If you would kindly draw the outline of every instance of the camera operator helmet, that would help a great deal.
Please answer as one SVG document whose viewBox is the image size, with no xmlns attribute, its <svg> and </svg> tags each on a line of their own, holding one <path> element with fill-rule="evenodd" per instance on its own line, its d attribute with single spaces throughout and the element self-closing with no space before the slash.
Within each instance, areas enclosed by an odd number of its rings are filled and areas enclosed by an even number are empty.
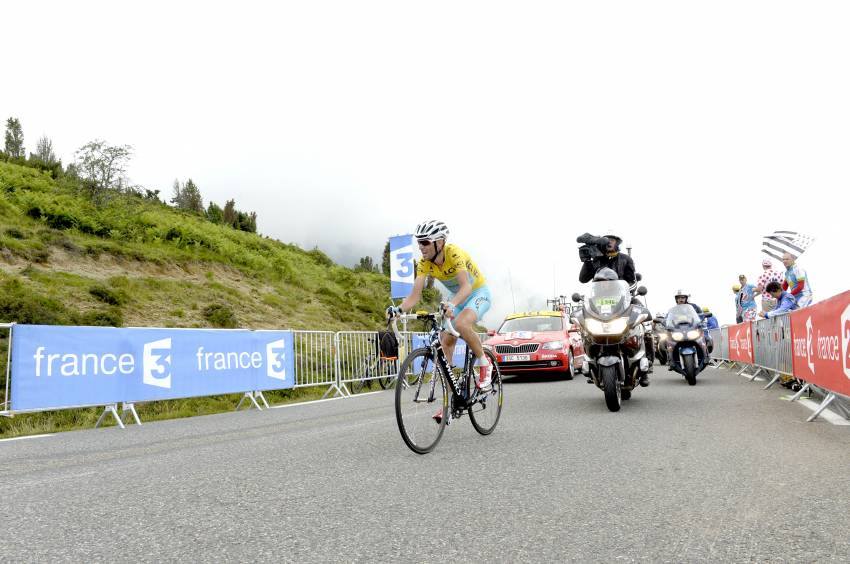
<svg viewBox="0 0 850 564">
<path fill-rule="evenodd" d="M 609 247 L 606 252 L 611 256 L 618 254 L 620 246 L 623 241 L 622 238 L 615 234 L 613 230 L 608 230 L 604 236 L 606 238 L 610 241 L 613 240 L 614 242 L 614 248 L 612 251 Z"/>
<path fill-rule="evenodd" d="M 620 279 L 616 272 L 613 269 L 605 267 L 607 268 L 601 268 L 595 275 L 593 279 L 594 282 L 603 281 L 616 281 Z"/>
<path fill-rule="evenodd" d="M 605 237 L 609 239 L 615 239 L 616 241 L 617 246 L 619 246 L 623 241 L 623 239 L 617 235 L 613 234 L 615 232 L 612 230 L 608 230 L 605 235 L 602 235 Z"/>
</svg>

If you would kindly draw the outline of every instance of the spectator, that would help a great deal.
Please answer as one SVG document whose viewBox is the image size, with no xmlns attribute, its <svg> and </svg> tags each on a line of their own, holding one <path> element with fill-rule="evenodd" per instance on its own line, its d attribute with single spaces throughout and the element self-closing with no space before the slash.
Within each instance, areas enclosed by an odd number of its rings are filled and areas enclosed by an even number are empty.
<svg viewBox="0 0 850 564">
<path fill-rule="evenodd" d="M 706 318 L 706 329 L 710 330 L 719 328 L 719 323 L 716 317 L 712 316 Z M 709 307 L 703 307 L 704 314 L 710 313 Z"/>
<path fill-rule="evenodd" d="M 762 264 L 763 272 L 757 282 L 756 289 L 761 296 L 762 304 L 762 311 L 766 312 L 770 311 L 776 307 L 777 303 L 775 299 L 770 294 L 766 289 L 768 284 L 773 281 L 781 283 L 784 279 L 784 274 L 773 268 L 773 264 L 770 259 L 763 259 Z"/>
<path fill-rule="evenodd" d="M 788 291 L 796 299 L 797 305 L 801 308 L 806 307 L 812 303 L 812 293 L 808 279 L 805 270 L 795 263 L 797 257 L 787 252 L 783 253 L 782 261 L 786 268 L 785 279 L 782 284 L 782 289 Z"/>
<path fill-rule="evenodd" d="M 732 288 L 735 295 L 736 319 L 736 323 L 743 323 L 743 312 L 740 301 L 741 295 L 741 284 L 733 284 Z"/>
<path fill-rule="evenodd" d="M 757 306 L 755 301 L 756 289 L 754 285 L 747 283 L 746 275 L 742 274 L 739 277 L 739 281 L 741 285 L 740 296 L 740 302 L 742 310 L 742 316 L 744 321 L 750 321 L 756 319 Z"/>
<path fill-rule="evenodd" d="M 766 290 L 777 302 L 777 307 L 770 311 L 759 314 L 765 318 L 769 318 L 788 313 L 799 308 L 796 300 L 794 296 L 783 289 L 779 282 L 773 281 L 767 285 Z"/>
</svg>

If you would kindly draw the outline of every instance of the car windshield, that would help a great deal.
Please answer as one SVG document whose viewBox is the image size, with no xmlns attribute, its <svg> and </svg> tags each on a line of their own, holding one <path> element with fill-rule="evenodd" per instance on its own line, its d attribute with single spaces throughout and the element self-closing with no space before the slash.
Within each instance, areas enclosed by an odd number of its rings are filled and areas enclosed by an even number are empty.
<svg viewBox="0 0 850 564">
<path fill-rule="evenodd" d="M 629 299 L 629 286 L 627 282 L 622 280 L 615 281 L 598 281 L 591 284 L 590 292 L 585 299 L 585 307 L 597 315 L 604 318 L 618 314 L 628 307 Z"/>
<path fill-rule="evenodd" d="M 699 317 L 693 307 L 687 304 L 682 304 L 675 306 L 669 310 L 666 321 L 667 327 L 677 327 L 681 325 L 696 325 L 700 323 Z"/>
<path fill-rule="evenodd" d="M 536 317 L 526 317 L 510 319 L 505 321 L 497 333 L 505 333 L 523 331 L 538 332 L 563 330 L 563 318 L 554 316 L 540 316 Z"/>
</svg>

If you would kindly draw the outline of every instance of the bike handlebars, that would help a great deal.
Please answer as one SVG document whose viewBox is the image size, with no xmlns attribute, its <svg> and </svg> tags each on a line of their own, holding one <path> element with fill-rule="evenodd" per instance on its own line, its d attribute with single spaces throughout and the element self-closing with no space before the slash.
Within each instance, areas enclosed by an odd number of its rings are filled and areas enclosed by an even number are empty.
<svg viewBox="0 0 850 564">
<path fill-rule="evenodd" d="M 429 319 L 440 320 L 441 322 L 442 329 L 457 338 L 461 337 L 460 333 L 455 329 L 450 319 L 440 314 L 425 312 L 416 312 L 418 313 L 406 314 L 400 314 L 391 318 L 391 323 L 393 331 L 397 339 L 400 334 L 397 327 L 397 319 L 410 320 L 418 320 Z"/>
</svg>

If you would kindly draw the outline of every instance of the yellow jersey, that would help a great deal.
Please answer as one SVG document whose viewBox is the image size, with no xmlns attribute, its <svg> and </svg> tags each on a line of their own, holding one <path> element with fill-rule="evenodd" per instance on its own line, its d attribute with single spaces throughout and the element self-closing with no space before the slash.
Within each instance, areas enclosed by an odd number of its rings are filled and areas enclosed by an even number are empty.
<svg viewBox="0 0 850 564">
<path fill-rule="evenodd" d="M 432 262 L 424 259 L 419 261 L 417 268 L 417 276 L 431 276 L 438 280 L 454 295 L 459 290 L 460 285 L 456 278 L 460 272 L 465 272 L 472 286 L 473 291 L 483 287 L 486 283 L 485 277 L 466 251 L 453 244 L 446 244 L 443 250 L 444 258 L 443 266 L 438 266 Z"/>
</svg>

